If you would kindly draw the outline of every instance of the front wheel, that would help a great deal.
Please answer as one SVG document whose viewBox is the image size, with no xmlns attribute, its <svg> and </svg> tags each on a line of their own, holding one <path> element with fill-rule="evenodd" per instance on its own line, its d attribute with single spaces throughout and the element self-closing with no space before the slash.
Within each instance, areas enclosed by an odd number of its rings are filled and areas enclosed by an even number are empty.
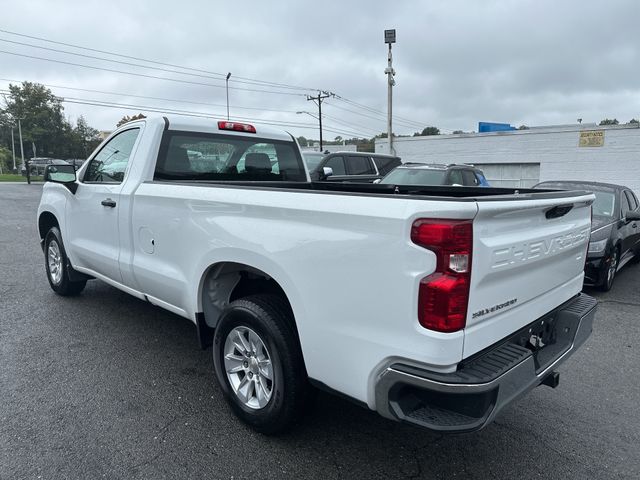
<svg viewBox="0 0 640 480">
<path fill-rule="evenodd" d="M 253 295 L 232 302 L 223 312 L 215 332 L 213 348 L 214 365 L 217 379 L 227 400 L 238 417 L 258 432 L 268 434 L 276 434 L 289 428 L 300 418 L 309 399 L 310 390 L 302 355 L 289 306 L 282 298 L 272 295 Z"/>
<path fill-rule="evenodd" d="M 603 275 L 604 279 L 601 285 L 601 290 L 606 292 L 611 290 L 616 276 L 619 259 L 619 252 L 616 247 L 611 254 L 611 256 L 607 262 L 605 262 L 603 270 Z"/>
<path fill-rule="evenodd" d="M 45 236 L 44 250 L 46 271 L 48 280 L 52 289 L 58 294 L 62 296 L 70 296 L 79 294 L 86 287 L 86 280 L 76 281 L 70 281 L 69 272 L 70 265 L 64 247 L 59 229 L 56 227 L 52 227 Z"/>
</svg>

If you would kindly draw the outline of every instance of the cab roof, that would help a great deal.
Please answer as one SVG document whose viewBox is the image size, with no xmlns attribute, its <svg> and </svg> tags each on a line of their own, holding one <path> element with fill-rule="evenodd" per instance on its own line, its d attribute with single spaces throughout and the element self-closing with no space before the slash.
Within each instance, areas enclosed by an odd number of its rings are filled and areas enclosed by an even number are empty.
<svg viewBox="0 0 640 480">
<path fill-rule="evenodd" d="M 249 124 L 255 127 L 256 133 L 252 133 L 220 129 L 217 122 L 226 120 L 219 118 L 190 117 L 170 115 L 164 116 L 150 117 L 146 120 L 152 122 L 161 122 L 165 124 L 165 128 L 171 131 L 181 131 L 203 133 L 218 134 L 254 138 L 260 138 L 292 142 L 294 137 L 286 131 L 251 122 L 240 122 L 230 121 L 233 123 Z"/>
</svg>

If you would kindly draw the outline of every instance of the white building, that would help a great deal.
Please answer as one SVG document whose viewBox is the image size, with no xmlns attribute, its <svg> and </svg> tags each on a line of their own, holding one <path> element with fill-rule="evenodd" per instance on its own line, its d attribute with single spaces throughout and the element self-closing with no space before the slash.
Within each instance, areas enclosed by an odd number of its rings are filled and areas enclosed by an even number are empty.
<svg viewBox="0 0 640 480">
<path fill-rule="evenodd" d="M 349 151 L 353 151 L 353 152 L 357 151 L 357 145 L 330 145 L 324 144 L 323 147 L 322 152 L 327 152 L 331 153 Z M 301 147 L 301 151 L 310 151 L 319 152 L 320 150 L 318 142 L 315 142 L 313 146 Z"/>
<path fill-rule="evenodd" d="M 403 162 L 444 163 L 469 163 L 480 167 L 492 186 L 519 187 L 529 187 L 540 181 L 553 180 L 586 180 L 620 184 L 631 187 L 640 197 L 640 124 L 611 126 L 583 125 L 536 127 L 525 130 L 469 134 L 408 137 L 394 138 L 394 149 Z M 388 153 L 388 139 L 376 139 L 375 152 Z"/>
</svg>

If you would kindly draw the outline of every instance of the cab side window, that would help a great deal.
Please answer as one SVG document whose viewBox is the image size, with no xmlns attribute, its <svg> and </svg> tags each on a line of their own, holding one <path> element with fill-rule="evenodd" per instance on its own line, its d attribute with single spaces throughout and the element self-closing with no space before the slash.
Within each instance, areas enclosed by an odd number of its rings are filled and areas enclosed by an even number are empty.
<svg viewBox="0 0 640 480">
<path fill-rule="evenodd" d="M 333 175 L 346 175 L 344 160 L 342 156 L 331 157 L 323 166 L 332 168 L 333 172 Z"/>
<path fill-rule="evenodd" d="M 348 164 L 349 174 L 354 175 L 372 175 L 376 173 L 369 157 L 361 156 L 348 156 Z"/>
<path fill-rule="evenodd" d="M 462 173 L 464 181 L 464 185 L 467 186 L 479 186 L 479 181 L 473 171 L 469 170 L 463 170 Z"/>
<path fill-rule="evenodd" d="M 88 166 L 83 180 L 86 182 L 99 183 L 122 183 L 132 150 L 140 130 L 138 127 L 121 132 L 106 143 L 94 158 L 90 162 Z"/>
<path fill-rule="evenodd" d="M 624 219 L 629 211 L 632 210 L 630 203 L 627 197 L 626 192 L 622 192 L 621 195 L 621 217 Z"/>
<path fill-rule="evenodd" d="M 462 174 L 460 170 L 451 170 L 449 173 L 449 185 L 460 185 L 460 186 L 464 185 L 464 180 L 463 182 Z"/>
<path fill-rule="evenodd" d="M 627 197 L 629 205 L 631 210 L 636 210 L 638 207 L 637 199 L 633 193 L 633 192 L 630 191 L 628 189 L 625 193 Z"/>
</svg>

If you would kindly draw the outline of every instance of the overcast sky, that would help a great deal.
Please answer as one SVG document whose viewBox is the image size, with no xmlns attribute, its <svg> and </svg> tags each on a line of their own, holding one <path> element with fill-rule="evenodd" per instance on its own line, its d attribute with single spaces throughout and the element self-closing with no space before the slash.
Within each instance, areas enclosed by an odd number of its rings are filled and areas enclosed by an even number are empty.
<svg viewBox="0 0 640 480">
<path fill-rule="evenodd" d="M 393 47 L 396 84 L 394 91 L 394 133 L 409 134 L 434 124 L 444 132 L 477 130 L 478 121 L 506 122 L 516 126 L 574 123 L 578 117 L 589 123 L 615 117 L 623 123 L 640 116 L 640 0 L 431 1 L 359 2 L 251 1 L 61 1 L 32 0 L 12 3 L 0 18 L 0 29 L 42 38 L 222 74 L 230 73 L 230 116 L 305 125 L 285 127 L 292 133 L 318 139 L 317 121 L 300 110 L 317 115 L 317 107 L 304 96 L 315 92 L 238 82 L 238 77 L 329 91 L 369 109 L 332 97 L 323 104 L 325 138 L 375 135 L 386 130 L 386 46 L 383 39 L 383 29 L 396 28 L 398 41 Z M 0 50 L 139 74 L 206 84 L 200 85 L 98 70 L 0 53 L 0 79 L 33 81 L 50 85 L 55 94 L 70 99 L 107 102 L 211 114 L 223 119 L 226 114 L 224 78 L 206 73 L 190 76 L 104 61 L 11 43 L 6 40 L 138 64 L 142 62 L 0 32 Z M 65 112 L 73 121 L 82 113 L 95 128 L 110 130 L 123 115 L 145 110 L 65 103 Z M 59 88 L 67 87 L 112 92 L 116 95 Z M 154 97 L 195 103 L 182 103 L 139 97 Z M 242 88 L 271 91 L 253 93 Z M 175 67 L 145 64 L 171 70 Z M 0 80 L 2 90 L 9 82 Z"/>
</svg>

